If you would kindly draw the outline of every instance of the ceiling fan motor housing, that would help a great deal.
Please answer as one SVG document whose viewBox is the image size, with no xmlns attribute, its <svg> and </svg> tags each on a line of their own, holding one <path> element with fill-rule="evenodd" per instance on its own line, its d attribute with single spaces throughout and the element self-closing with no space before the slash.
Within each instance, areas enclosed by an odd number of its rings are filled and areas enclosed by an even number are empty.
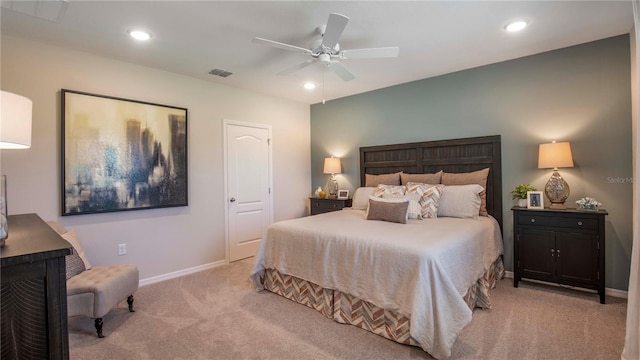
<svg viewBox="0 0 640 360">
<path fill-rule="evenodd" d="M 325 46 L 323 46 L 323 40 L 321 37 L 320 39 L 314 40 L 311 45 L 310 50 L 314 53 L 329 53 L 334 55 L 339 53 L 340 49 L 340 47 L 339 43 L 335 43 L 337 44 L 331 49 L 329 49 Z"/>
</svg>

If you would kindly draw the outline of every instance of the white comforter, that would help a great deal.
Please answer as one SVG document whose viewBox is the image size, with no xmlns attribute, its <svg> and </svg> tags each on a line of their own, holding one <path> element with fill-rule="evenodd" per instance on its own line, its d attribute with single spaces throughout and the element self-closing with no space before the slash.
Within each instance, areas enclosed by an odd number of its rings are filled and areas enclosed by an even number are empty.
<svg viewBox="0 0 640 360">
<path fill-rule="evenodd" d="M 454 343 L 461 330 L 471 321 L 472 313 L 463 300 L 468 288 L 475 283 L 504 250 L 498 224 L 493 217 L 474 219 L 443 218 L 424 220 L 409 220 L 406 225 L 379 221 L 366 221 L 363 210 L 346 210 L 279 222 L 269 227 L 257 255 L 251 277 L 257 289 L 263 290 L 260 279 L 268 268 L 312 282 L 326 288 L 342 291 L 386 309 L 411 317 L 411 335 L 425 351 L 437 358 L 449 357 Z"/>
</svg>

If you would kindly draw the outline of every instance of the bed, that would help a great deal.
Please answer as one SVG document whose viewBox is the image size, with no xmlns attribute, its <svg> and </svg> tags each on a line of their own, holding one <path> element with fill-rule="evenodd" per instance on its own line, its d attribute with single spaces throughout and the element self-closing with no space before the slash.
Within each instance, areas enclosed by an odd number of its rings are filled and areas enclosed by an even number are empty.
<svg viewBox="0 0 640 360">
<path fill-rule="evenodd" d="M 502 213 L 500 136 L 483 137 L 367 147 L 360 148 L 361 176 L 362 186 L 374 175 L 398 173 L 427 174 L 442 171 L 448 174 L 466 174 L 488 169 L 484 190 L 487 215 L 468 218 L 440 216 L 436 219 L 410 219 L 401 224 L 384 221 L 371 221 L 366 210 L 359 208 L 350 209 L 274 223 L 268 228 L 256 257 L 251 279 L 258 290 L 267 290 L 314 309 L 337 322 L 354 325 L 400 343 L 418 346 L 436 358 L 449 358 L 454 343 L 460 332 L 470 322 L 474 307 L 487 308 L 491 307 L 489 291 L 504 274 L 501 255 L 503 251 L 501 231 Z"/>
</svg>

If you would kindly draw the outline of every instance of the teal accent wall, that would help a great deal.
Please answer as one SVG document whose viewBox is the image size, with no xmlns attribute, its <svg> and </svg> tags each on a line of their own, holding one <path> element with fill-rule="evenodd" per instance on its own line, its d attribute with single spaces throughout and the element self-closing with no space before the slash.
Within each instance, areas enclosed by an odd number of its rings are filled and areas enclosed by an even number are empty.
<svg viewBox="0 0 640 360">
<path fill-rule="evenodd" d="M 325 186 L 328 176 L 322 173 L 323 158 L 333 155 L 342 158 L 343 173 L 336 176 L 341 189 L 353 190 L 359 186 L 359 147 L 366 146 L 492 135 L 502 135 L 502 149 L 505 265 L 508 271 L 513 269 L 513 227 L 511 190 L 520 183 L 529 183 L 541 190 L 552 173 L 551 169 L 537 169 L 538 144 L 554 140 L 571 142 L 575 166 L 559 170 L 572 189 L 567 205 L 575 207 L 575 201 L 585 196 L 595 197 L 609 213 L 606 223 L 606 287 L 627 291 L 632 241 L 632 166 L 630 42 L 628 34 L 606 39 L 403 84 L 311 106 L 311 155 L 312 177 L 310 193 L 319 186 Z"/>
</svg>

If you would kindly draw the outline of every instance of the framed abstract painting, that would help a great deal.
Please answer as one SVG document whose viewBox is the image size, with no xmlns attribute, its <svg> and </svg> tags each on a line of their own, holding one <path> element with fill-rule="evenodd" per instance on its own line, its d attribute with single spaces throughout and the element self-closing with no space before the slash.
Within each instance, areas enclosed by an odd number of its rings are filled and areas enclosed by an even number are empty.
<svg viewBox="0 0 640 360">
<path fill-rule="evenodd" d="M 183 108 L 62 89 L 61 93 L 62 145 L 62 216 L 181 206 L 188 206 L 187 109 Z"/>
</svg>

